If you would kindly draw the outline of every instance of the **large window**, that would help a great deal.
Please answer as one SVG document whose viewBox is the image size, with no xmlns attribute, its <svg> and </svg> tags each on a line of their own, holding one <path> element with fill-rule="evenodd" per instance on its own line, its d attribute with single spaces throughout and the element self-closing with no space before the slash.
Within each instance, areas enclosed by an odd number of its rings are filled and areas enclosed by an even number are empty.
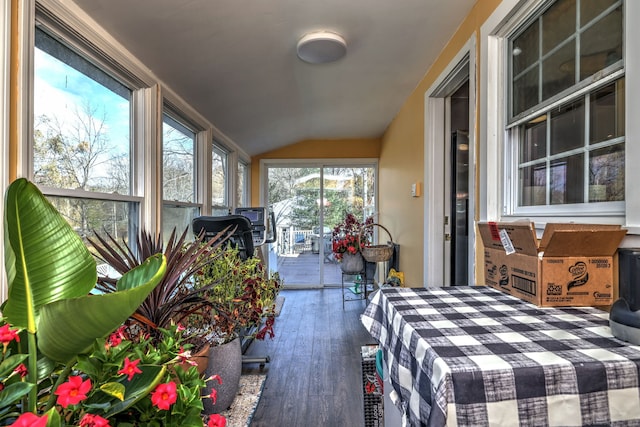
<svg viewBox="0 0 640 427">
<path fill-rule="evenodd" d="M 34 67 L 34 120 L 32 162 L 32 180 L 43 189 L 57 208 L 83 237 L 95 230 L 105 230 L 114 235 L 126 237 L 132 225 L 138 221 L 139 200 L 132 196 L 131 173 L 132 156 L 130 139 L 132 91 L 102 69 L 38 27 L 35 32 Z"/>
<path fill-rule="evenodd" d="M 558 0 L 529 20 L 509 38 L 510 99 L 507 132 L 508 143 L 512 154 L 513 198 L 510 202 L 514 213 L 543 213 L 554 205 L 565 205 L 564 211 L 579 214 L 578 206 L 591 206 L 591 212 L 606 202 L 609 210 L 617 208 L 612 203 L 625 201 L 625 86 L 623 54 L 623 9 L 621 1 Z"/>
<path fill-rule="evenodd" d="M 228 189 L 229 173 L 228 167 L 229 163 L 229 155 L 227 151 L 214 143 L 212 153 L 212 171 L 211 175 L 212 197 L 212 213 L 215 215 L 224 215 L 228 213 L 231 208 L 228 195 L 229 193 Z"/>
<path fill-rule="evenodd" d="M 196 169 L 195 164 L 196 132 L 182 122 L 173 115 L 165 113 L 163 117 L 163 207 L 162 223 L 163 235 L 166 239 L 174 228 L 180 233 L 191 224 L 191 220 L 200 213 L 200 206 L 197 202 L 196 193 Z"/>
<path fill-rule="evenodd" d="M 242 161 L 238 162 L 237 186 L 237 207 L 245 207 L 249 205 L 248 194 L 249 183 L 248 180 L 248 165 Z"/>
<path fill-rule="evenodd" d="M 24 135 L 19 128 L 16 174 L 31 179 L 82 236 L 105 231 L 120 239 L 128 239 L 140 230 L 163 234 L 166 238 L 175 226 L 181 233 L 195 215 L 225 214 L 238 203 L 246 203 L 248 164 L 238 162 L 247 153 L 240 153 L 232 140 L 220 135 L 221 144 L 212 148 L 213 126 L 169 87 L 165 86 L 149 73 L 148 69 L 85 15 L 78 16 L 76 8 L 66 2 L 37 1 L 34 8 L 19 8 L 20 22 L 30 22 L 30 27 L 18 27 L 19 58 L 11 64 L 18 65 L 19 112 L 32 127 Z M 231 186 L 244 184 L 241 189 Z"/>
</svg>

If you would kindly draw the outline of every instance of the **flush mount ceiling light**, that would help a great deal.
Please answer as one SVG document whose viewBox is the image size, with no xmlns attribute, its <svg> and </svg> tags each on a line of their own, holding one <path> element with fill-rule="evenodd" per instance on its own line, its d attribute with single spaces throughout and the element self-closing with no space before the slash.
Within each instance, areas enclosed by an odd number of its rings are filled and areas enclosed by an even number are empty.
<svg viewBox="0 0 640 427">
<path fill-rule="evenodd" d="M 345 55 L 347 46 L 344 38 L 338 34 L 327 31 L 322 31 L 305 34 L 299 41 L 297 45 L 297 53 L 299 58 L 308 63 L 317 64 L 333 62 L 338 60 Z"/>
</svg>

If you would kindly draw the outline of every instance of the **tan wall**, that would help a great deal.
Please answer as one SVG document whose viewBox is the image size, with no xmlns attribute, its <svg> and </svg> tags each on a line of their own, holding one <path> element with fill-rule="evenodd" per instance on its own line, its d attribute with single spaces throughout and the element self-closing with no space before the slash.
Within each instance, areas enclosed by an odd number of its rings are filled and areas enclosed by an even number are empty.
<svg viewBox="0 0 640 427">
<path fill-rule="evenodd" d="M 251 203 L 255 206 L 259 205 L 260 201 L 260 160 L 265 159 L 308 159 L 361 158 L 379 158 L 380 154 L 381 141 L 378 139 L 340 139 L 338 140 L 306 140 L 278 149 L 252 157 L 251 162 Z"/>
</svg>

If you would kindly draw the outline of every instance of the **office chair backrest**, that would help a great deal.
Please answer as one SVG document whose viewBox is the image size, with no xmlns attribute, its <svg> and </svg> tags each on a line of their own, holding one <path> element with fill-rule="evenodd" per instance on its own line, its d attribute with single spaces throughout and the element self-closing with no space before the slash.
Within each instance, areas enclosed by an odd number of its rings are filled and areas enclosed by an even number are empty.
<svg viewBox="0 0 640 427">
<path fill-rule="evenodd" d="M 229 241 L 238 248 L 241 259 L 245 260 L 254 255 L 253 232 L 250 220 L 242 215 L 228 215 L 226 216 L 202 216 L 194 218 L 192 222 L 192 228 L 195 235 L 199 235 L 204 229 L 205 235 L 205 240 L 211 239 L 219 233 L 225 231 L 225 236 L 229 235 Z"/>
</svg>

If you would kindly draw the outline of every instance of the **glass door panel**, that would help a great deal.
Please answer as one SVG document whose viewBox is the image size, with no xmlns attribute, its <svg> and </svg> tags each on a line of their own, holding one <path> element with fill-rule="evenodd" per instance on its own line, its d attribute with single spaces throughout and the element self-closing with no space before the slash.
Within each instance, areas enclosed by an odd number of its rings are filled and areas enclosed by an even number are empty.
<svg viewBox="0 0 640 427">
<path fill-rule="evenodd" d="M 323 262 L 322 267 L 324 283 L 330 285 L 336 285 L 341 283 L 341 270 L 331 251 L 331 233 L 336 226 L 343 221 L 347 213 L 353 213 L 360 222 L 364 222 L 365 218 L 375 213 L 375 168 L 371 166 L 340 167 L 330 166 L 325 166 L 323 170 L 323 207 L 322 212 L 323 228 L 322 237 L 317 238 L 323 242 L 318 248 Z"/>
<path fill-rule="evenodd" d="M 319 253 L 314 250 L 312 235 L 314 227 L 318 226 L 319 222 L 320 178 L 320 167 L 283 167 L 269 166 L 267 171 L 268 185 L 268 205 L 273 212 L 275 217 L 277 240 L 276 244 L 277 266 L 270 265 L 270 269 L 279 272 L 286 287 L 296 287 L 319 286 L 321 282 L 320 274 Z"/>
<path fill-rule="evenodd" d="M 277 239 L 275 250 L 277 257 L 276 265 L 270 264 L 269 268 L 274 271 L 278 271 L 284 282 L 285 287 L 317 287 L 327 285 L 339 285 L 341 281 L 341 270 L 333 255 L 331 241 L 333 228 L 342 221 L 347 213 L 352 213 L 362 220 L 375 212 L 375 166 L 323 166 L 319 165 L 295 166 L 283 166 L 267 165 L 268 206 L 274 213 L 276 225 Z"/>
</svg>

